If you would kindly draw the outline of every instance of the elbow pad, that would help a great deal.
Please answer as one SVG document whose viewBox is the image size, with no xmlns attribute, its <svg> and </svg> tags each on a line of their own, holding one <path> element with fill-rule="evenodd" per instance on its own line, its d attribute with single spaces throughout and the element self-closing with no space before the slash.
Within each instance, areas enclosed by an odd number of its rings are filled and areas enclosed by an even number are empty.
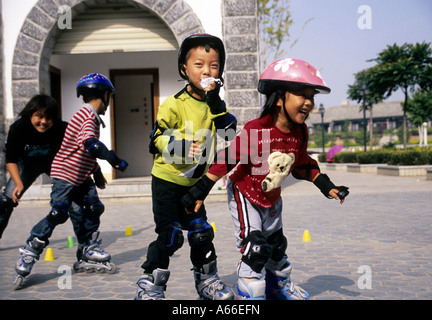
<svg viewBox="0 0 432 320">
<path fill-rule="evenodd" d="M 87 150 L 90 155 L 96 158 L 102 159 L 106 159 L 109 151 L 106 146 L 102 142 L 95 138 L 90 138 L 85 141 L 84 144 Z"/>
<path fill-rule="evenodd" d="M 226 114 L 221 116 L 220 116 L 214 119 L 214 122 L 216 129 L 223 129 L 225 130 L 232 129 L 235 131 L 236 131 L 237 121 L 236 117 L 233 115 L 229 113 Z"/>
<path fill-rule="evenodd" d="M 128 163 L 122 159 L 118 158 L 113 150 L 108 150 L 106 146 L 102 142 L 95 138 L 92 138 L 85 140 L 84 145 L 91 156 L 96 158 L 103 159 L 108 161 L 112 167 L 121 171 L 124 171 L 128 165 Z"/>
</svg>

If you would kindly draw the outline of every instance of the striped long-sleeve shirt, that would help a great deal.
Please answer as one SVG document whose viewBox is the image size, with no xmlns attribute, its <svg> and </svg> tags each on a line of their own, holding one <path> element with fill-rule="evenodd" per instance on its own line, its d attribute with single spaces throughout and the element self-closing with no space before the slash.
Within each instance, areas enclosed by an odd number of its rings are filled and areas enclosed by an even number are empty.
<svg viewBox="0 0 432 320">
<path fill-rule="evenodd" d="M 53 161 L 51 169 L 51 177 L 64 180 L 74 185 L 78 186 L 82 184 L 86 179 L 98 166 L 96 158 L 90 155 L 84 145 L 85 141 L 90 138 L 94 138 L 99 139 L 100 131 L 100 120 L 97 114 L 91 105 L 86 104 L 73 116 L 68 125 L 60 148 Z"/>
</svg>

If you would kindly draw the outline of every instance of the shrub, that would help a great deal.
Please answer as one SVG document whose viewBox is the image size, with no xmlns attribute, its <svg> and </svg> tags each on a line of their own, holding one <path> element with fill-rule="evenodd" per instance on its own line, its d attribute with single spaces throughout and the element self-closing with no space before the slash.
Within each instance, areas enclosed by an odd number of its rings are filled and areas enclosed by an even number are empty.
<svg viewBox="0 0 432 320">
<path fill-rule="evenodd" d="M 357 158 L 360 153 L 361 152 L 342 152 L 335 155 L 335 163 L 356 163 L 358 162 Z"/>
<path fill-rule="evenodd" d="M 432 165 L 432 147 L 427 148 L 414 148 L 406 150 L 387 149 L 383 149 L 364 152 L 344 152 L 338 153 L 335 157 L 335 163 L 348 163 L 371 164 L 407 165 Z"/>
</svg>

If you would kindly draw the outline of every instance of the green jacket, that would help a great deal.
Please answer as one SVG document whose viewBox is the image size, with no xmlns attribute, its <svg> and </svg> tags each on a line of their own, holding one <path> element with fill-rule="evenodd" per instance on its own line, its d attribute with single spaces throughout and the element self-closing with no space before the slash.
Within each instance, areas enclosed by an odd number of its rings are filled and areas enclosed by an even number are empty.
<svg viewBox="0 0 432 320">
<path fill-rule="evenodd" d="M 157 149 L 152 170 L 152 175 L 164 180 L 184 186 L 192 186 L 198 181 L 200 177 L 206 173 L 213 159 L 216 139 L 215 134 L 216 130 L 213 121 L 216 117 L 226 114 L 228 111 L 218 114 L 212 114 L 209 107 L 206 102 L 195 99 L 185 90 L 179 94 L 174 95 L 167 98 L 159 107 L 157 116 L 155 129 L 153 133 L 153 144 Z M 196 143 L 201 145 L 202 150 L 206 150 L 200 159 L 191 159 L 182 155 L 181 148 L 181 141 L 184 140 L 186 155 L 191 142 L 194 138 L 199 140 Z M 168 145 L 174 138 L 176 142 L 180 142 L 174 150 L 170 152 Z"/>
</svg>

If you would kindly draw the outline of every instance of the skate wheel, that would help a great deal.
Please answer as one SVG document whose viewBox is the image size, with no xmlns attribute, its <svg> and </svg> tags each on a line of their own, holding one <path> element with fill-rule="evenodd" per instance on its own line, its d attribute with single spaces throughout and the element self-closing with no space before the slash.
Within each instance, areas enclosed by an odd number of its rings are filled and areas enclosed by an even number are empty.
<svg viewBox="0 0 432 320">
<path fill-rule="evenodd" d="M 18 290 L 21 286 L 23 282 L 24 278 L 21 276 L 17 276 L 14 282 L 13 287 L 14 290 Z"/>
<path fill-rule="evenodd" d="M 114 263 L 110 263 L 109 266 L 110 264 L 110 269 L 107 269 L 107 273 L 110 274 L 114 274 L 116 271 L 116 267 Z"/>
<path fill-rule="evenodd" d="M 95 269 L 95 272 L 99 274 L 101 274 L 105 272 L 105 269 L 103 268 L 97 268 L 99 269 Z"/>
<path fill-rule="evenodd" d="M 91 268 L 84 268 L 85 273 L 89 274 L 93 272 L 94 270 Z"/>
<path fill-rule="evenodd" d="M 83 268 L 79 267 L 79 262 L 75 262 L 73 266 L 74 271 L 77 273 L 83 272 L 84 271 Z"/>
</svg>

